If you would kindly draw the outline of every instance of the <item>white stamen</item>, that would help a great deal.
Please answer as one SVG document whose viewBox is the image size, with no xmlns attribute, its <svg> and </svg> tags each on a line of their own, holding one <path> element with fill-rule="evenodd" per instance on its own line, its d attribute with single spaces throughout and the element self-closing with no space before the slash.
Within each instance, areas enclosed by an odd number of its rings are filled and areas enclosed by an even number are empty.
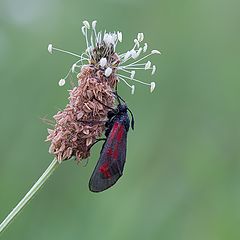
<svg viewBox="0 0 240 240">
<path fill-rule="evenodd" d="M 129 51 L 127 51 L 124 57 L 124 61 L 125 61 L 131 56 L 131 52 Z"/>
<path fill-rule="evenodd" d="M 130 52 L 132 58 L 135 59 L 138 57 L 137 53 L 133 48 Z"/>
<path fill-rule="evenodd" d="M 143 52 L 146 52 L 148 47 L 148 45 L 149 44 L 145 43 L 143 48 Z"/>
<path fill-rule="evenodd" d="M 83 25 L 88 29 L 90 29 L 90 25 L 88 21 L 84 20 L 86 21 L 83 21 Z"/>
<path fill-rule="evenodd" d="M 118 76 L 118 80 L 120 81 L 120 80 L 124 82 L 128 87 L 132 88 L 133 87 L 129 84 L 128 83 L 123 77 L 125 76 L 122 77 Z"/>
<path fill-rule="evenodd" d="M 119 42 L 122 42 L 122 32 L 119 32 L 118 30 L 117 34 Z"/>
<path fill-rule="evenodd" d="M 139 41 L 136 39 L 134 39 L 134 41 L 135 45 L 138 49 L 140 45 L 139 46 Z"/>
<path fill-rule="evenodd" d="M 95 30 L 96 29 L 96 25 L 97 21 L 95 19 L 92 23 L 92 29 Z"/>
<path fill-rule="evenodd" d="M 48 45 L 48 52 L 49 50 L 53 51 L 53 50 L 61 52 L 66 53 L 73 56 L 81 58 L 81 56 L 77 54 L 67 51 L 57 48 L 53 47 L 51 43 L 50 46 L 51 44 L 50 48 Z"/>
<path fill-rule="evenodd" d="M 86 49 L 85 53 L 88 54 L 89 54 L 93 51 L 94 47 L 92 46 L 90 46 Z"/>
<path fill-rule="evenodd" d="M 118 37 L 116 33 L 114 32 L 113 37 L 114 43 L 115 45 L 118 39 Z"/>
<path fill-rule="evenodd" d="M 150 92 L 154 92 L 153 91 L 155 88 L 155 82 L 151 82 L 150 85 Z"/>
<path fill-rule="evenodd" d="M 141 48 L 143 47 L 140 47 L 137 52 L 137 56 L 138 58 L 141 53 L 143 49 Z"/>
<path fill-rule="evenodd" d="M 119 74 L 116 75 L 122 79 L 127 78 L 125 79 L 129 79 L 136 82 L 141 83 L 141 84 L 150 86 L 150 84 L 148 83 L 143 82 L 139 80 L 133 78 L 132 80 L 130 77 L 129 77 Z"/>
<path fill-rule="evenodd" d="M 106 66 L 107 62 L 107 59 L 105 58 L 101 58 L 99 64 L 102 68 Z"/>
<path fill-rule="evenodd" d="M 97 35 L 98 43 L 101 43 L 102 39 L 102 32 L 98 32 L 98 37 Z"/>
<path fill-rule="evenodd" d="M 156 66 L 154 64 L 152 67 L 152 73 L 151 73 L 153 76 L 156 70 Z"/>
<path fill-rule="evenodd" d="M 87 51 L 88 52 L 86 52 L 89 57 L 90 57 L 91 54 L 89 49 L 89 45 L 87 33 L 87 27 L 85 24 L 85 38 L 87 49 L 86 47 Z M 90 24 L 89 27 L 90 29 Z M 88 24 L 89 24 L 89 23 L 88 22 Z"/>
<path fill-rule="evenodd" d="M 103 38 L 103 42 L 104 41 L 106 45 L 112 45 L 110 44 L 115 45 L 115 43 L 117 39 L 117 35 L 115 33 L 111 34 L 113 33 L 105 33 Z"/>
<path fill-rule="evenodd" d="M 49 44 L 48 47 L 48 51 L 51 55 L 52 53 L 53 48 L 52 44 Z"/>
<path fill-rule="evenodd" d="M 157 50 L 152 50 L 151 53 L 154 54 L 161 54 L 161 52 Z"/>
<path fill-rule="evenodd" d="M 64 86 L 65 84 L 65 79 L 60 79 L 58 83 L 60 87 L 61 86 Z"/>
<path fill-rule="evenodd" d="M 149 60 L 145 65 L 145 70 L 148 70 L 151 66 L 151 62 Z"/>
<path fill-rule="evenodd" d="M 126 67 L 134 66 L 135 65 L 139 62 L 147 58 L 153 54 L 151 53 L 149 54 L 148 54 L 136 61 L 132 63 L 125 66 Z M 123 63 L 126 61 L 121 62 Z"/>
<path fill-rule="evenodd" d="M 147 61 L 149 56 L 156 54 L 162 54 L 157 50 L 153 50 L 148 53 L 144 54 L 148 48 L 148 44 L 145 42 L 141 48 L 140 46 L 144 39 L 144 33 L 139 32 L 134 40 L 134 45 L 132 49 L 122 54 L 118 54 L 119 58 L 111 60 L 111 54 L 115 53 L 116 46 L 118 42 L 122 42 L 122 32 L 118 31 L 110 32 L 103 31 L 97 32 L 96 27 L 97 21 L 95 20 L 89 23 L 89 22 L 85 20 L 81 29 L 83 34 L 86 41 L 86 52 L 80 55 L 56 48 L 51 44 L 48 45 L 48 51 L 51 55 L 55 51 L 63 52 L 78 57 L 77 61 L 71 66 L 69 71 L 67 75 L 58 82 L 59 86 L 63 86 L 67 80 L 69 76 L 73 73 L 78 73 L 81 68 L 83 68 L 84 64 L 88 64 L 94 62 L 90 60 L 100 59 L 98 63 L 94 63 L 95 67 L 103 70 L 104 76 L 109 77 L 113 72 L 116 74 L 118 81 L 120 80 L 124 82 L 127 86 L 131 88 L 131 93 L 134 94 L 135 90 L 135 85 L 131 85 L 130 83 L 137 82 L 149 86 L 151 93 L 155 88 L 155 82 L 143 82 L 137 79 L 135 79 L 136 71 L 141 70 L 150 70 L 152 75 L 156 73 L 156 66 L 152 65 L 151 61 Z M 123 75 L 114 72 L 116 70 L 120 70 L 124 72 Z M 94 48 L 96 48 L 96 57 L 93 53 Z M 103 46 L 103 51 L 97 51 L 102 48 Z M 139 57 L 141 54 L 144 56 Z M 90 32 L 88 31 L 90 28 Z"/>
<path fill-rule="evenodd" d="M 136 72 L 135 71 L 131 71 L 131 75 L 130 78 L 133 79 L 135 75 Z"/>
<path fill-rule="evenodd" d="M 105 71 L 104 73 L 106 77 L 109 77 L 110 76 L 112 72 L 112 68 L 108 67 Z"/>
<path fill-rule="evenodd" d="M 95 48 L 94 47 L 93 36 L 93 32 L 91 35 L 90 42 L 91 40 L 91 47 Z"/>
<path fill-rule="evenodd" d="M 135 90 L 135 85 L 132 85 L 131 88 L 131 94 L 134 94 Z"/>
<path fill-rule="evenodd" d="M 97 21 L 96 20 L 92 22 L 92 27 L 94 32 L 95 38 L 95 42 L 97 46 L 98 38 L 96 30 L 96 27 Z"/>
<path fill-rule="evenodd" d="M 142 42 L 144 38 L 144 34 L 142 33 L 138 33 L 137 38 L 139 42 Z"/>
<path fill-rule="evenodd" d="M 73 64 L 71 69 L 72 73 L 74 73 L 76 65 L 76 63 Z"/>
<path fill-rule="evenodd" d="M 86 33 L 86 27 L 84 26 L 82 26 L 81 31 L 82 29 L 82 33 L 85 37 Z"/>
</svg>

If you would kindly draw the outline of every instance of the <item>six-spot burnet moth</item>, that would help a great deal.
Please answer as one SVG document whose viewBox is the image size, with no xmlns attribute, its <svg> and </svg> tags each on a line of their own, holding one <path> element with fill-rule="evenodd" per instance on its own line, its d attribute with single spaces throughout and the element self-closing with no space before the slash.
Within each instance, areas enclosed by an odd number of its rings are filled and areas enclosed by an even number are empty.
<svg viewBox="0 0 240 240">
<path fill-rule="evenodd" d="M 109 188 L 115 184 L 122 175 L 126 159 L 127 141 L 127 134 L 129 129 L 130 123 L 128 112 L 129 111 L 131 115 L 131 128 L 134 129 L 134 119 L 133 115 L 131 111 L 121 97 L 117 94 L 118 105 L 115 109 L 111 109 L 108 113 L 108 119 L 105 125 L 106 128 L 105 133 L 106 138 L 101 150 L 99 159 L 93 172 L 89 182 L 89 187 L 90 191 L 95 192 L 100 192 L 105 190 Z M 123 102 L 121 104 L 120 97 Z"/>
</svg>

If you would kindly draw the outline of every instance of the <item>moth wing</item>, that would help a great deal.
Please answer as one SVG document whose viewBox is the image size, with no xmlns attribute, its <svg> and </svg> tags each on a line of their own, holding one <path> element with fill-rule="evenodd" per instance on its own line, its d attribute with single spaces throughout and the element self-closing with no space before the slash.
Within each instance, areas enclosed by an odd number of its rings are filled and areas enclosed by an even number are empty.
<svg viewBox="0 0 240 240">
<path fill-rule="evenodd" d="M 126 153 L 127 133 L 126 129 L 123 123 L 118 121 L 115 122 L 111 131 L 107 139 L 102 148 L 99 159 L 93 172 L 89 182 L 89 189 L 93 192 L 100 192 L 105 190 L 114 185 L 117 181 L 122 175 L 126 158 Z"/>
</svg>

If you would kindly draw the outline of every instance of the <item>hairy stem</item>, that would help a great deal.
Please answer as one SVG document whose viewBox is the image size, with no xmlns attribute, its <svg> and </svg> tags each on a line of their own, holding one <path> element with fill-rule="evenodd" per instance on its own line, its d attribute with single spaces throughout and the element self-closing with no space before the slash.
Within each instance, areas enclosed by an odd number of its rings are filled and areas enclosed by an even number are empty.
<svg viewBox="0 0 240 240">
<path fill-rule="evenodd" d="M 51 175 L 60 163 L 55 159 L 54 159 L 42 175 L 37 181 L 23 198 L 16 206 L 8 215 L 3 221 L 0 225 L 0 234 L 5 230 L 10 223 L 14 220 L 17 215 L 27 204 L 36 194 L 46 181 Z"/>
</svg>

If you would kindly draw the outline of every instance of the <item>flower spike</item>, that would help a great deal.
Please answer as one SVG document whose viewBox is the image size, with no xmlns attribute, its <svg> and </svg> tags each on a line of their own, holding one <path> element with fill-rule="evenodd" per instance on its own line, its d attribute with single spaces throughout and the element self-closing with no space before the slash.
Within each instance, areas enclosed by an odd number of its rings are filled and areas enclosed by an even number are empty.
<svg viewBox="0 0 240 240">
<path fill-rule="evenodd" d="M 50 54 L 57 52 L 66 53 L 76 58 L 66 75 L 57 84 L 64 87 L 70 75 L 76 74 L 78 81 L 78 85 L 69 91 L 70 96 L 69 98 L 70 102 L 63 111 L 59 111 L 54 117 L 56 124 L 54 130 L 50 131 L 47 140 L 51 141 L 50 152 L 54 154 L 59 162 L 63 160 L 71 158 L 71 156 L 75 156 L 78 161 L 89 156 L 89 146 L 100 136 L 104 129 L 104 118 L 105 120 L 109 109 L 104 108 L 101 104 L 96 103 L 93 97 L 96 95 L 96 89 L 100 90 L 99 100 L 107 106 L 114 107 L 115 96 L 111 94 L 115 89 L 117 84 L 125 83 L 130 90 L 131 94 L 135 93 L 136 83 L 148 86 L 152 93 L 157 85 L 152 81 L 147 82 L 139 80 L 137 76 L 139 70 L 150 72 L 150 76 L 155 74 L 156 70 L 156 66 L 152 64 L 149 58 L 155 54 L 162 54 L 156 49 L 148 51 L 148 44 L 144 42 L 144 34 L 140 32 L 133 41 L 133 46 L 123 53 L 117 53 L 116 48 L 118 43 L 123 41 L 122 32 L 118 31 L 113 32 L 101 31 L 97 31 L 97 21 L 95 20 L 90 23 L 85 20 L 81 29 L 84 38 L 86 42 L 86 46 L 82 53 L 75 53 L 57 48 L 51 43 L 48 45 L 47 49 Z M 93 116 L 95 121 L 100 121 L 97 128 L 81 122 L 89 119 L 93 120 Z"/>
</svg>

